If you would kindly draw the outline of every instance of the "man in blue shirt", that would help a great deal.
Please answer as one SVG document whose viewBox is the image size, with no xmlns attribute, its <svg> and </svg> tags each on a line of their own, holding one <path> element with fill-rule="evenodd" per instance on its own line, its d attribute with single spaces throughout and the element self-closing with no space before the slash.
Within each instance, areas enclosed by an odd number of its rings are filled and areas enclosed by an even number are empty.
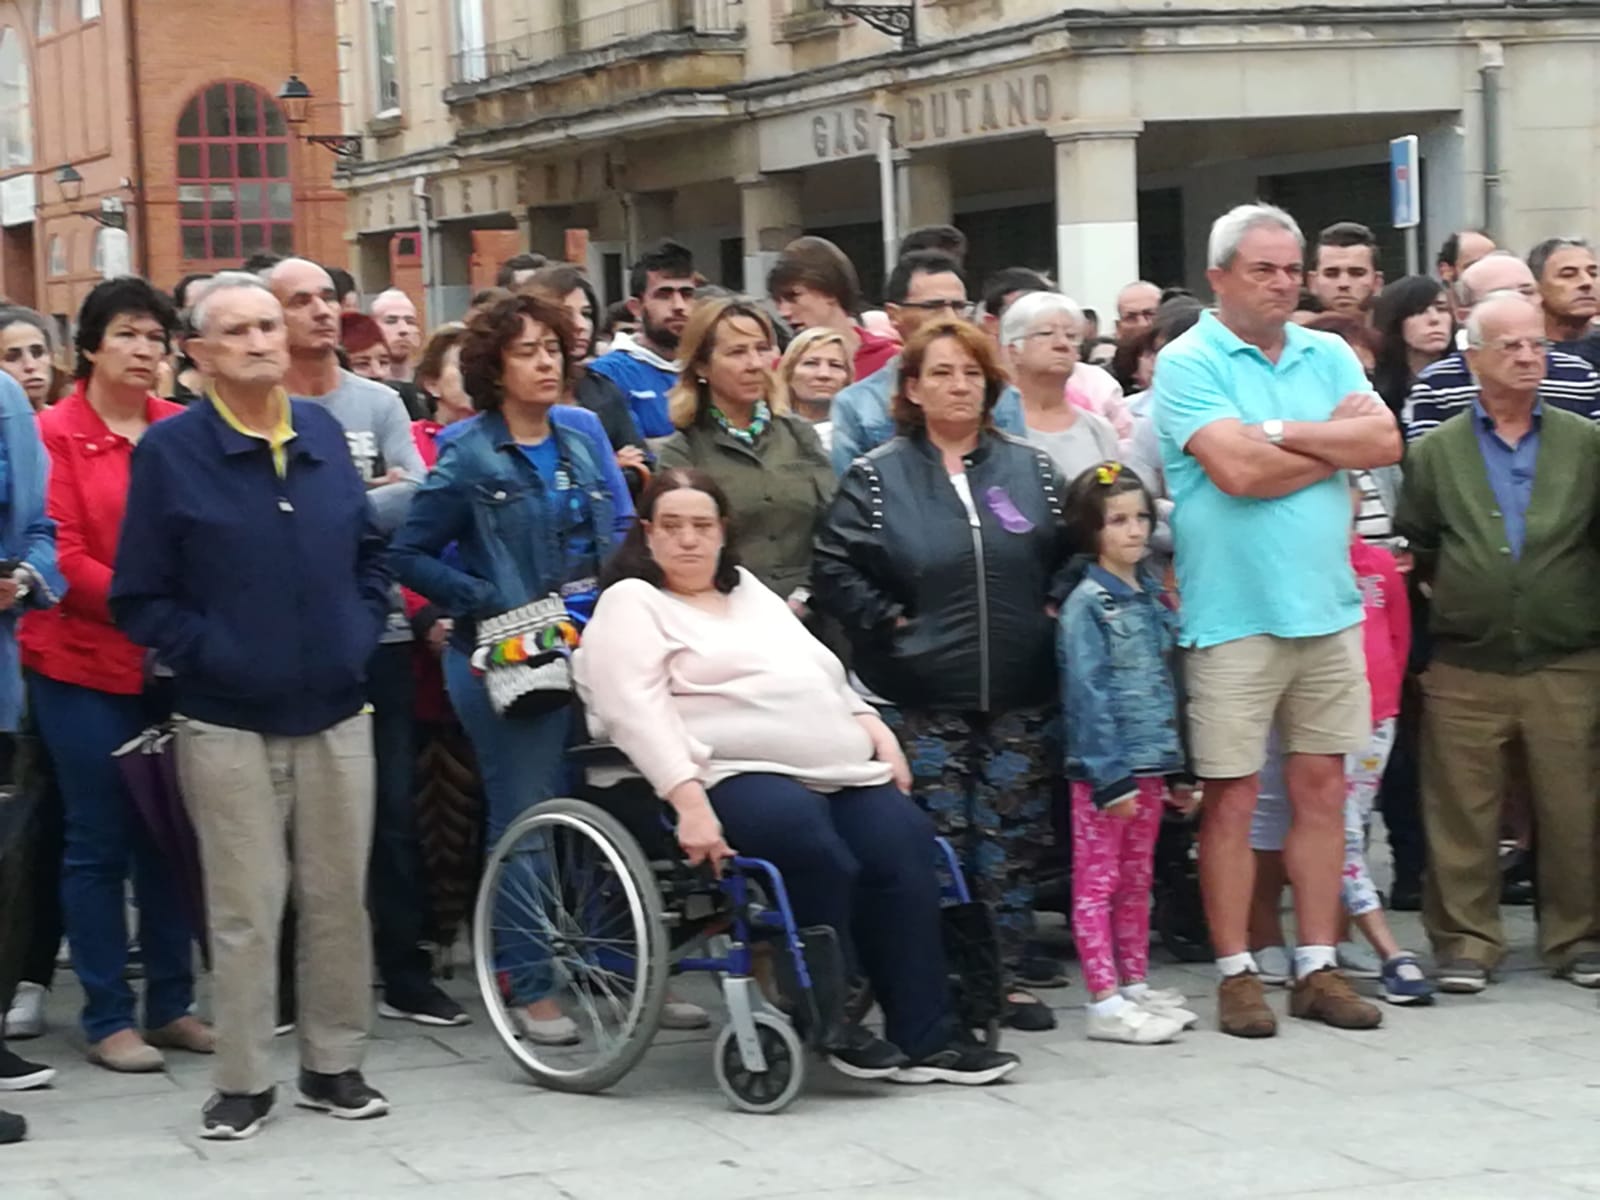
<svg viewBox="0 0 1600 1200">
<path fill-rule="evenodd" d="M 667 240 L 645 253 L 631 268 L 629 308 L 641 322 L 640 332 L 631 336 L 622 332 L 613 339 L 611 351 L 590 363 L 591 370 L 613 381 L 628 399 L 639 432 L 646 438 L 668 437 L 676 432 L 669 413 L 669 392 L 677 384 L 679 369 L 674 359 L 694 301 L 697 286 L 692 253 L 681 244 Z"/>
<path fill-rule="evenodd" d="M 1153 411 L 1172 500 L 1193 766 L 1206 783 L 1201 861 L 1203 895 L 1220 971 L 1219 1025 L 1235 1036 L 1263 1037 L 1277 1032 L 1246 940 L 1254 871 L 1249 832 L 1270 727 L 1279 725 L 1294 821 L 1284 855 L 1294 887 L 1300 936 L 1290 1013 L 1347 1028 L 1372 1028 L 1382 1020 L 1376 1008 L 1356 996 L 1335 966 L 1340 910 L 1345 755 L 1365 746 L 1372 728 L 1361 635 L 1362 603 L 1347 556 L 1351 514 L 1342 472 L 1396 463 L 1403 447 L 1394 418 L 1370 389 L 1359 362 L 1342 339 L 1290 324 L 1303 278 L 1304 239 L 1291 216 L 1269 205 L 1244 205 L 1219 218 L 1211 230 L 1208 276 L 1218 309 L 1162 351 L 1155 371 Z"/>
</svg>

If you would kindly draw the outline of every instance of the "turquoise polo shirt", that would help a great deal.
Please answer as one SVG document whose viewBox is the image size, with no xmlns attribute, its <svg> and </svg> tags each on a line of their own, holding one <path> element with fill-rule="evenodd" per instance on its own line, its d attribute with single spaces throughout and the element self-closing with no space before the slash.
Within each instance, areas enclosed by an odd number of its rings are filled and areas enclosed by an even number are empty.
<svg viewBox="0 0 1600 1200">
<path fill-rule="evenodd" d="M 1233 419 L 1252 425 L 1274 418 L 1290 421 L 1324 421 L 1347 394 L 1372 390 L 1359 361 L 1342 338 L 1288 324 L 1284 349 L 1275 364 L 1206 311 L 1197 325 L 1160 352 L 1154 376 L 1152 410 L 1174 511 L 1172 521 L 1181 604 L 1181 644 L 1198 649 L 1260 634 L 1289 638 L 1323 636 L 1346 629 L 1362 620 L 1362 602 L 1348 557 L 1352 510 L 1344 473 L 1275 500 L 1231 497 L 1218 488 L 1186 448 L 1193 435 L 1216 420 Z"/>
</svg>

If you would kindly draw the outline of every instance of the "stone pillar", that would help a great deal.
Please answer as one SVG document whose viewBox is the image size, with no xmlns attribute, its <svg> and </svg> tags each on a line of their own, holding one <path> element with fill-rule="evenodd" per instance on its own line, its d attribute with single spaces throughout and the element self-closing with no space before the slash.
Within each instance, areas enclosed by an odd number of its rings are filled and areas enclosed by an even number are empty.
<svg viewBox="0 0 1600 1200">
<path fill-rule="evenodd" d="M 896 153 L 896 182 L 899 234 L 902 240 L 911 229 L 931 225 L 950 225 L 953 220 L 953 196 L 948 156 L 945 152 L 936 150 L 916 152 L 901 150 Z"/>
<path fill-rule="evenodd" d="M 1067 121 L 1049 130 L 1055 146 L 1055 167 L 1058 282 L 1062 292 L 1104 314 L 1112 310 L 1117 290 L 1140 277 L 1137 211 L 1137 139 L 1143 128 L 1142 120 L 1099 120 Z"/>
<path fill-rule="evenodd" d="M 804 232 L 801 196 L 801 176 L 797 173 L 787 172 L 741 176 L 736 181 L 740 188 L 743 253 L 743 290 L 752 297 L 765 295 L 767 276 L 784 246 Z"/>
</svg>

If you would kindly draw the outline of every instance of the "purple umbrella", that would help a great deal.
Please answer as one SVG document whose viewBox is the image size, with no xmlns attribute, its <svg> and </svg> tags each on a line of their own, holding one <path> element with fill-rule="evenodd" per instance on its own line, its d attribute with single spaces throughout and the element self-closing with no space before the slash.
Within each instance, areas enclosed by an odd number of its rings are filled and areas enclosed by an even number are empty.
<svg viewBox="0 0 1600 1200">
<path fill-rule="evenodd" d="M 137 809 L 159 851 L 166 857 L 176 875 L 181 900 L 209 967 L 209 957 L 202 868 L 194 829 L 186 809 L 178 780 L 171 722 L 151 726 L 113 753 L 122 776 Z"/>
</svg>

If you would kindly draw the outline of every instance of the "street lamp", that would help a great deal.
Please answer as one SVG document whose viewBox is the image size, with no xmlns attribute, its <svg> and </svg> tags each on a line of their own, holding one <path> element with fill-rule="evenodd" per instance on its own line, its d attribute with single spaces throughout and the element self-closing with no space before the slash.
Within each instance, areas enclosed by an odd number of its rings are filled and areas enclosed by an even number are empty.
<svg viewBox="0 0 1600 1200">
<path fill-rule="evenodd" d="M 277 98 L 284 111 L 286 122 L 295 129 L 297 135 L 302 141 L 325 147 L 342 159 L 360 160 L 363 150 L 363 138 L 357 134 L 321 134 L 300 132 L 308 121 L 314 94 L 307 84 L 295 74 L 291 74 L 277 93 Z"/>
<path fill-rule="evenodd" d="M 84 181 L 80 173 L 69 163 L 61 167 L 56 174 L 55 181 L 60 189 L 63 197 L 69 204 L 74 203 L 80 198 Z"/>
<path fill-rule="evenodd" d="M 918 48 L 917 0 L 907 0 L 898 4 L 841 2 L 841 0 L 822 0 L 823 10 L 855 17 L 879 32 L 900 39 L 903 51 Z"/>
<path fill-rule="evenodd" d="M 58 169 L 55 179 L 64 201 L 73 215 L 87 218 L 108 229 L 127 230 L 126 204 L 118 195 L 103 196 L 96 210 L 79 210 L 74 207 L 81 196 L 85 180 L 72 164 L 66 164 Z M 122 186 L 129 186 L 125 179 Z"/>
</svg>

